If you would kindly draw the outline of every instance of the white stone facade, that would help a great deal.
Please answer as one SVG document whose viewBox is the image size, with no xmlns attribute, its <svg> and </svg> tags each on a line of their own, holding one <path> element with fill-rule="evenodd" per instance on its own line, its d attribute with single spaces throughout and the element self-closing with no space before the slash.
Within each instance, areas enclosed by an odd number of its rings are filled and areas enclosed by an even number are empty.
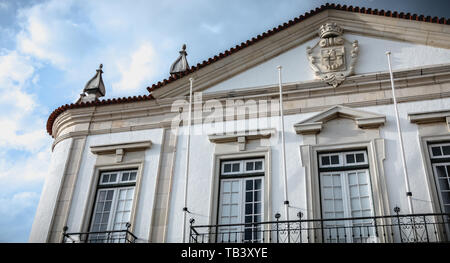
<svg viewBox="0 0 450 263">
<path fill-rule="evenodd" d="M 318 176 L 317 153 L 353 149 L 367 149 L 374 211 L 376 215 L 391 215 L 395 206 L 408 211 L 406 188 L 401 165 L 393 103 L 386 54 L 387 49 L 392 52 L 394 73 L 400 122 L 403 131 L 406 159 L 415 213 L 443 213 L 427 146 L 431 142 L 450 142 L 450 26 L 334 10 L 327 10 L 192 74 L 195 92 L 202 92 L 202 102 L 194 105 L 187 198 L 188 218 L 194 218 L 197 225 L 215 225 L 218 221 L 219 176 L 221 160 L 249 158 L 264 158 L 265 165 L 264 184 L 264 221 L 272 221 L 276 213 L 284 214 L 284 205 L 280 129 L 278 112 L 269 111 L 270 107 L 277 108 L 278 92 L 277 66 L 281 64 L 283 77 L 287 176 L 288 194 L 291 218 L 301 211 L 307 219 L 321 218 Z M 100 172 L 132 168 L 137 170 L 138 177 L 136 181 L 130 222 L 132 231 L 140 242 L 183 242 L 183 229 L 187 126 L 173 127 L 173 120 L 179 117 L 178 107 L 173 108 L 174 102 L 188 99 L 189 89 L 187 76 L 152 92 L 154 100 L 70 109 L 59 115 L 52 127 L 54 140 L 51 166 L 30 236 L 30 242 L 61 242 L 64 225 L 71 232 L 89 232 Z M 359 54 L 354 73 L 336 87 L 315 79 L 307 58 L 306 47 L 318 42 L 317 28 L 327 22 L 335 22 L 344 29 L 344 37 L 350 41 L 357 40 L 359 44 Z M 211 101 L 226 106 L 226 100 L 254 101 L 258 107 L 268 106 L 267 110 L 255 114 L 223 111 L 220 125 L 233 134 L 221 136 L 205 121 L 209 114 L 206 104 Z"/>
</svg>

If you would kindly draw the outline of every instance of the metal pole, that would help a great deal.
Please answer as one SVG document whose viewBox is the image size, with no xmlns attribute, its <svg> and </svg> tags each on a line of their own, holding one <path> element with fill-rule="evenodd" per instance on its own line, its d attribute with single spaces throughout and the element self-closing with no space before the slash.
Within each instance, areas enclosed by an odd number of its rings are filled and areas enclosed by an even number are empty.
<svg viewBox="0 0 450 263">
<path fill-rule="evenodd" d="M 186 158 L 185 179 L 184 200 L 183 214 L 184 212 L 183 223 L 183 243 L 185 243 L 186 233 L 186 224 L 188 210 L 187 205 L 188 183 L 189 173 L 190 143 L 191 123 L 192 101 L 192 96 L 193 78 L 189 78 L 190 84 L 190 89 L 189 102 L 188 123 L 187 137 L 186 148 Z"/>
<path fill-rule="evenodd" d="M 410 190 L 409 177 L 408 179 L 407 169 L 403 144 L 403 140 L 399 117 L 395 92 L 393 76 L 391 65 L 391 61 L 390 56 L 391 52 L 387 51 L 386 53 L 388 60 L 389 71 L 393 97 L 394 106 L 396 119 L 397 128 L 398 132 L 399 146 L 400 147 L 402 164 L 406 188 L 408 204 L 410 214 L 414 213 L 412 201 L 412 194 Z"/>
<path fill-rule="evenodd" d="M 288 196 L 287 181 L 286 166 L 285 145 L 285 139 L 284 122 L 283 103 L 281 73 L 281 66 L 277 66 L 278 72 L 279 83 L 280 99 L 280 111 L 281 127 L 282 133 L 281 131 L 282 145 L 282 168 L 284 179 L 284 190 L 285 202 L 284 200 L 285 210 L 286 220 L 289 220 L 289 205 Z"/>
</svg>

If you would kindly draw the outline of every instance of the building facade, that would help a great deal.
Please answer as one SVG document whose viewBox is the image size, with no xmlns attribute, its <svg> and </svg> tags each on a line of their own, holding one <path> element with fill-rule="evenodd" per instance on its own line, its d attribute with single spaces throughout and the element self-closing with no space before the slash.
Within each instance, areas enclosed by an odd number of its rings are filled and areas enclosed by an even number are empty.
<svg viewBox="0 0 450 263">
<path fill-rule="evenodd" d="M 84 93 L 75 104 L 60 106 L 48 118 L 47 129 L 53 139 L 51 164 L 30 236 L 30 242 L 120 242 L 124 241 L 147 242 L 363 242 L 448 241 L 450 204 L 450 20 L 336 5 L 325 5 L 192 67 L 187 64 L 185 46 L 170 71 L 171 77 L 147 88 L 148 94 L 142 96 L 103 100 L 98 98 L 105 95 L 101 66 L 86 85 Z M 386 50 L 391 52 L 394 82 L 407 169 L 406 177 L 403 171 Z M 280 117 L 279 72 L 282 82 L 285 150 L 283 144 Z M 190 85 L 193 89 L 192 112 L 189 107 Z M 283 173 L 283 150 L 286 165 Z"/>
</svg>

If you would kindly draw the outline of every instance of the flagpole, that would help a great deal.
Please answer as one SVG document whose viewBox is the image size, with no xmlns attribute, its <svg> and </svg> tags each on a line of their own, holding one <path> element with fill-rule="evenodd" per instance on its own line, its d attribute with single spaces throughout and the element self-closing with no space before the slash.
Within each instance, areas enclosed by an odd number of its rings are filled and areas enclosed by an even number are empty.
<svg viewBox="0 0 450 263">
<path fill-rule="evenodd" d="M 388 62 L 390 77 L 394 106 L 396 119 L 397 129 L 398 133 L 399 145 L 401 153 L 401 157 L 404 176 L 404 177 L 406 188 L 409 211 L 410 215 L 414 213 L 412 201 L 412 193 L 410 190 L 410 185 L 407 170 L 403 141 L 402 133 L 400 124 L 398 111 L 394 85 L 393 75 L 391 65 L 391 61 L 390 56 L 391 52 L 387 50 L 386 54 L 388 59 Z"/>
<path fill-rule="evenodd" d="M 281 66 L 277 66 L 278 72 L 279 83 L 280 99 L 280 111 L 281 127 L 282 133 L 281 131 L 282 147 L 282 168 L 284 179 L 284 192 L 285 202 L 284 200 L 285 210 L 286 220 L 289 220 L 289 206 L 288 195 L 287 182 L 286 165 L 285 144 L 285 137 L 284 122 L 283 103 L 281 73 Z"/>
<path fill-rule="evenodd" d="M 187 206 L 188 183 L 189 173 L 190 150 L 190 143 L 191 123 L 192 101 L 193 78 L 189 78 L 190 84 L 190 89 L 189 102 L 188 123 L 187 135 L 186 148 L 186 156 L 185 179 L 184 200 L 184 205 L 183 210 L 184 214 L 183 221 L 183 243 L 185 243 L 186 233 L 187 215 L 189 212 Z"/>
</svg>

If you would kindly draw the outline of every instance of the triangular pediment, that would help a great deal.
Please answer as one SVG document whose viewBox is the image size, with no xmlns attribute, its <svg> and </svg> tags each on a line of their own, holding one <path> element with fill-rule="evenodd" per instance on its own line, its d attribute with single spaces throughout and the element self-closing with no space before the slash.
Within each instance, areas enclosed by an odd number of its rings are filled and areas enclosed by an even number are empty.
<svg viewBox="0 0 450 263">
<path fill-rule="evenodd" d="M 322 129 L 324 124 L 329 121 L 338 118 L 344 118 L 353 120 L 359 128 L 377 128 L 384 124 L 386 117 L 383 115 L 355 109 L 343 106 L 338 105 L 321 112 L 309 118 L 294 125 L 294 128 L 297 134 L 312 134 L 319 133 Z"/>
<path fill-rule="evenodd" d="M 442 23 L 434 23 L 404 19 L 397 17 L 380 16 L 365 12 L 351 12 L 336 8 L 329 7 L 303 18 L 299 17 L 296 21 L 287 23 L 226 51 L 193 67 L 183 76 L 179 78 L 166 80 L 149 89 L 154 98 L 166 98 L 184 96 L 189 95 L 189 77 L 194 79 L 193 92 L 224 92 L 237 89 L 258 88 L 277 84 L 276 66 L 283 65 L 283 83 L 316 81 L 314 73 L 310 69 L 306 55 L 306 46 L 316 44 L 319 39 L 318 28 L 327 23 L 337 23 L 343 30 L 345 38 L 350 42 L 356 40 L 360 41 L 360 57 L 356 64 L 355 75 L 373 72 L 387 71 L 386 59 L 384 55 L 384 49 L 372 56 L 369 54 L 375 54 L 373 47 L 386 48 L 398 48 L 398 52 L 392 51 L 394 69 L 412 68 L 416 65 L 428 65 L 419 60 L 423 58 L 430 60 L 432 65 L 449 63 L 450 55 L 450 36 L 449 25 Z M 306 65 L 295 65 L 289 62 L 297 60 Z M 299 79 L 289 79 L 289 75 L 299 74 Z M 292 58 L 285 62 L 283 58 Z M 414 48 L 419 45 L 419 52 Z M 397 62 L 402 67 L 395 67 Z M 370 68 L 370 64 L 378 66 Z M 372 42 L 372 46 L 365 44 Z M 354 51 L 349 48 L 348 53 Z M 297 54 L 295 48 L 299 48 Z"/>
</svg>

